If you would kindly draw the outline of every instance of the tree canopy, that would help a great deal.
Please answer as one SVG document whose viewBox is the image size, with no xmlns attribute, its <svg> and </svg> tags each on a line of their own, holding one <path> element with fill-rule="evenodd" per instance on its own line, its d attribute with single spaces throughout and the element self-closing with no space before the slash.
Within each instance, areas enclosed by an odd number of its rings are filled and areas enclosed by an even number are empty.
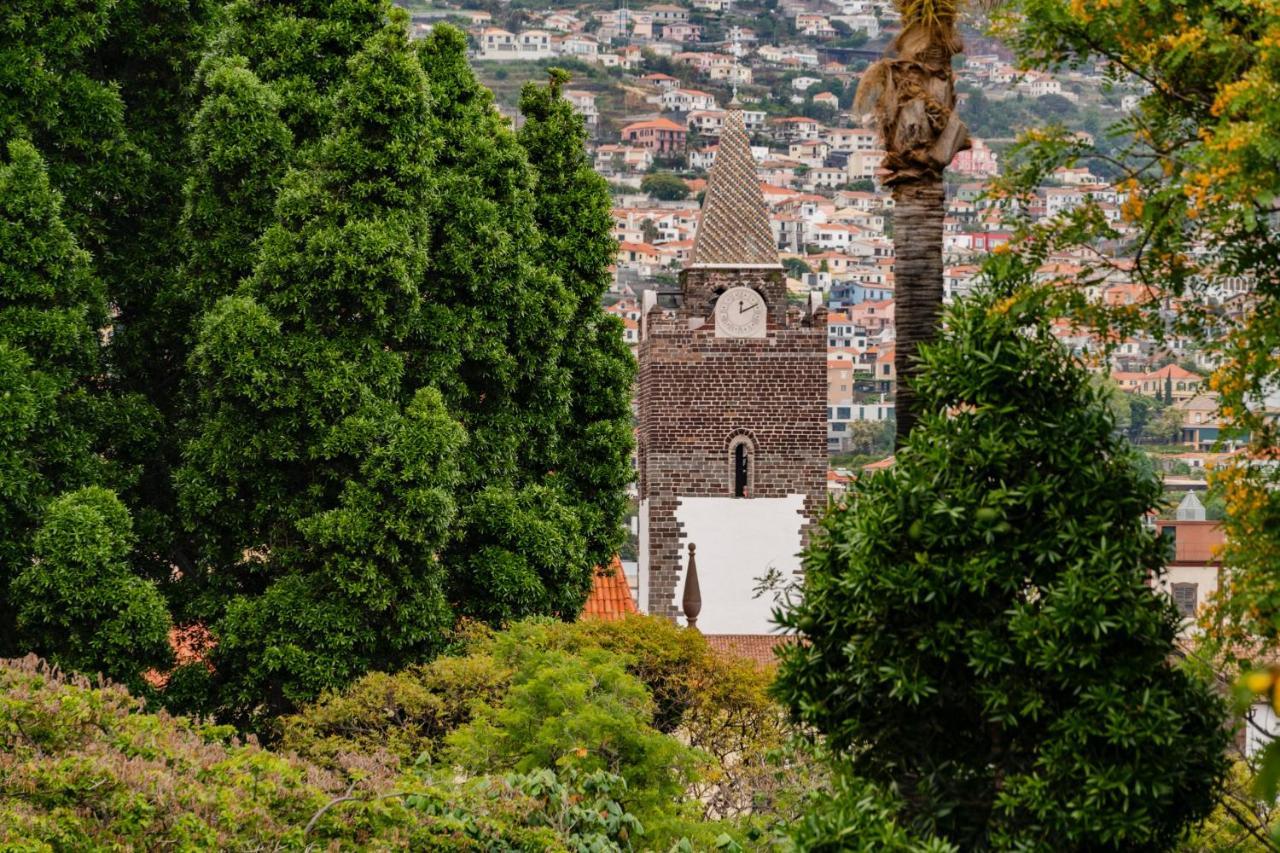
<svg viewBox="0 0 1280 853">
<path fill-rule="evenodd" d="M 115 491 L 126 513 L 106 512 L 107 496 L 93 497 L 101 555 L 69 554 L 65 577 L 108 567 L 97 592 L 143 590 L 162 605 L 149 625 L 203 626 L 213 633 L 210 658 L 172 673 L 160 699 L 254 724 L 374 668 L 394 668 L 438 653 L 446 630 L 462 615 L 498 621 L 539 614 L 576 618 L 595 569 L 620 545 L 630 471 L 629 388 L 633 367 L 618 324 L 599 308 L 613 254 L 609 194 L 586 160 L 583 125 L 554 85 L 526 91 L 527 128 L 513 133 L 467 64 L 465 35 L 444 25 L 416 46 L 408 39 L 408 18 L 384 0 L 287 6 L 233 0 L 214 17 L 205 4 L 137 1 L 89 6 L 46 27 L 34 9 L 14 18 L 0 46 L 3 67 L 41 70 L 0 91 L 8 110 L 0 120 L 0 260 L 7 288 L 0 306 L 0 369 L 19 393 L 6 398 L 0 500 L 0 633 L 11 652 L 33 648 L 85 671 L 101 668 L 129 681 L 157 659 L 139 651 L 127 673 L 110 668 L 112 651 L 68 653 L 54 626 L 102 619 L 53 594 L 18 623 L 17 577 L 33 590 L 37 531 L 69 528 L 57 518 L 87 516 L 85 486 Z"/>
<path fill-rule="evenodd" d="M 925 413 L 891 469 L 858 479 L 842 504 L 830 512 L 805 559 L 799 604 L 779 617 L 806 641 L 787 648 L 778 686 L 797 720 L 820 730 L 857 778 L 898 788 L 905 822 L 966 848 L 1095 849 L 1170 848 L 1188 826 L 1209 812 L 1225 767 L 1223 707 L 1208 687 L 1173 662 L 1178 620 L 1168 599 L 1153 592 L 1147 580 L 1163 571 L 1162 545 L 1143 523 L 1161 491 L 1115 430 L 1105 393 L 1053 338 L 1042 297 L 1021 294 L 1011 285 L 1032 273 L 1010 261 L 995 273 L 1008 290 L 986 292 L 951 309 L 940 342 L 924 347 L 917 384 Z"/>
</svg>

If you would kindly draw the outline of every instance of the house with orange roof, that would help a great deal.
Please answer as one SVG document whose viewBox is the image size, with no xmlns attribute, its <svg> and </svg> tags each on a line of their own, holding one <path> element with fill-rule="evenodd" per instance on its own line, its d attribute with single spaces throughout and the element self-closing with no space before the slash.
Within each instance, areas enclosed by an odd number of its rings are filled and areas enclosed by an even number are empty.
<svg viewBox="0 0 1280 853">
<path fill-rule="evenodd" d="M 618 259 L 617 263 L 620 268 L 629 268 L 634 269 L 644 274 L 648 274 L 663 266 L 663 257 L 657 248 L 647 243 L 639 242 L 621 242 L 618 248 Z"/>
<path fill-rule="evenodd" d="M 679 78 L 659 72 L 654 72 L 643 75 L 640 79 L 644 82 L 655 86 L 661 90 L 668 90 L 678 88 L 681 83 Z"/>
<path fill-rule="evenodd" d="M 647 149 L 656 154 L 675 154 L 683 152 L 687 137 L 686 127 L 666 118 L 656 118 L 632 123 L 622 128 L 620 135 L 624 144 Z"/>
<path fill-rule="evenodd" d="M 1190 400 L 1200 394 L 1205 382 L 1203 377 L 1176 364 L 1170 364 L 1155 371 L 1137 372 L 1116 371 L 1112 373 L 1112 378 L 1123 390 L 1151 397 L 1168 395 L 1172 401 Z"/>
</svg>

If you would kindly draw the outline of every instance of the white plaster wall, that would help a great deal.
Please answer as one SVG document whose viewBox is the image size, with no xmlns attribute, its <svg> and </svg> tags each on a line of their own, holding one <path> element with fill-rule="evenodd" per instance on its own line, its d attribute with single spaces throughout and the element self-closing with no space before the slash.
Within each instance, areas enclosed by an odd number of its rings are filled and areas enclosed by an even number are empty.
<svg viewBox="0 0 1280 853">
<path fill-rule="evenodd" d="M 676 515 L 683 535 L 681 571 L 673 601 L 679 611 L 683 595 L 688 544 L 695 544 L 702 605 L 697 627 L 705 634 L 766 634 L 775 631 L 771 621 L 774 599 L 770 593 L 753 599 L 753 591 L 758 581 L 772 566 L 788 581 L 800 567 L 801 531 L 805 520 L 802 514 L 805 497 L 794 493 L 784 498 L 762 498 L 680 497 Z"/>
<path fill-rule="evenodd" d="M 649 502 L 647 498 L 639 501 L 638 516 L 638 536 L 637 549 L 638 553 L 637 607 L 641 613 L 648 613 L 649 567 Z"/>
</svg>

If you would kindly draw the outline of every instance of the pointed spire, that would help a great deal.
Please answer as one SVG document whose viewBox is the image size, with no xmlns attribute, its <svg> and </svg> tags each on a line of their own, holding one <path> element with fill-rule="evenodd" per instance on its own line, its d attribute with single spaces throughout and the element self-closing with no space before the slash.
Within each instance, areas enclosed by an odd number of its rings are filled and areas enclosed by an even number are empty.
<svg viewBox="0 0 1280 853">
<path fill-rule="evenodd" d="M 697 618 L 700 613 L 702 604 L 695 557 L 696 545 L 691 543 L 689 547 L 689 557 L 682 602 L 682 608 L 687 621 L 687 627 L 697 630 Z"/>
<path fill-rule="evenodd" d="M 741 109 L 730 109 L 726 115 L 714 163 L 709 176 L 701 219 L 691 257 L 690 267 L 720 267 L 725 268 L 780 267 L 767 208 L 760 188 Z"/>
</svg>

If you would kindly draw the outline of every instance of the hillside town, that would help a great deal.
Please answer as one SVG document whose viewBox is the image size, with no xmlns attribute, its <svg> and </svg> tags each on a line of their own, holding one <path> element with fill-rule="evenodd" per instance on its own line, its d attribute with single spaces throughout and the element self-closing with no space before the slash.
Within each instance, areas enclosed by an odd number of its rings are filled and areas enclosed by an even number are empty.
<svg viewBox="0 0 1280 853">
<path fill-rule="evenodd" d="M 625 321 L 629 343 L 637 342 L 642 292 L 670 290 L 689 257 L 698 228 L 700 203 L 730 100 L 740 105 L 776 244 L 788 272 L 788 290 L 798 303 L 820 293 L 828 313 L 829 451 L 836 456 L 887 447 L 872 428 L 894 419 L 894 269 L 891 196 L 877 178 L 883 151 L 871 123 L 853 114 L 852 101 L 862 70 L 896 32 L 898 14 L 888 0 L 781 0 L 774 10 L 784 23 L 767 35 L 750 26 L 752 12 L 722 0 L 697 0 L 689 5 L 664 4 L 603 10 L 592 6 L 520 12 L 517 30 L 496 26 L 494 13 L 477 9 L 433 7 L 414 16 L 419 33 L 428 32 L 436 19 L 460 19 L 467 24 L 478 73 L 503 78 L 514 63 L 566 64 L 579 71 L 565 93 L 592 132 L 594 167 L 612 183 L 618 256 L 607 310 Z M 948 170 L 944 289 L 946 302 L 972 291 L 982 258 L 1010 241 L 1014 214 L 1035 223 L 1052 222 L 1088 205 L 1125 234 L 1121 213 L 1129 194 L 1086 164 L 1056 169 L 1028 203 L 1012 210 L 986 192 L 1012 139 L 975 136 L 970 147 L 958 153 Z M 1175 470 L 1194 469 L 1223 434 L 1214 394 L 1203 381 L 1211 362 L 1179 334 L 1105 342 L 1063 324 L 1059 336 L 1075 353 L 1100 357 L 1097 367 L 1124 392 L 1151 400 L 1132 437 L 1179 452 L 1161 456 Z M 1134 109 L 1143 86 L 1105 85 L 1103 66 L 1056 73 L 1016 70 L 1009 55 L 994 46 L 990 52 L 966 54 L 956 74 L 962 110 L 976 100 L 1013 109 L 1075 110 L 1079 137 L 1094 141 L 1087 127 Z M 1128 280 L 1121 256 L 1111 277 L 1091 284 L 1088 297 L 1110 305 L 1136 304 L 1153 298 Z M 1066 254 L 1047 259 L 1041 276 L 1071 282 L 1081 271 L 1080 258 Z M 1223 311 L 1239 307 L 1242 291 L 1220 293 Z"/>
</svg>

